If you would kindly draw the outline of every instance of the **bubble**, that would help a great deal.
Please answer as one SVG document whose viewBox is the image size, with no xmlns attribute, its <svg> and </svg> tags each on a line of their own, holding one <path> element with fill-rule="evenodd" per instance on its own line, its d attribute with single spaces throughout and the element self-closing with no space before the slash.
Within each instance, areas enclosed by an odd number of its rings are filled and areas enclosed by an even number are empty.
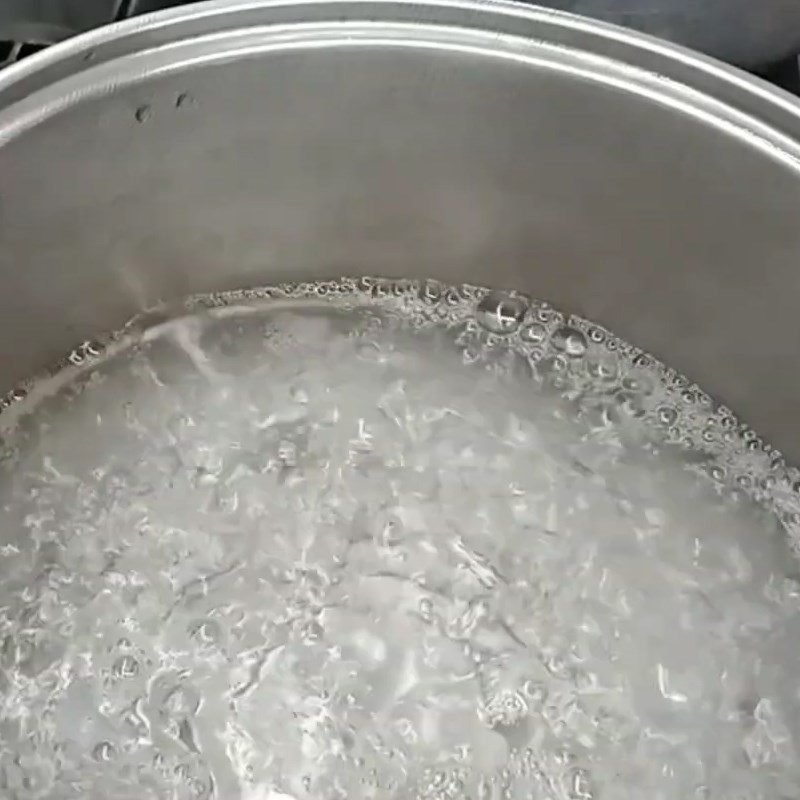
<svg viewBox="0 0 800 800">
<path fill-rule="evenodd" d="M 524 300 L 518 296 L 503 292 L 490 292 L 481 299 L 476 310 L 476 319 L 488 331 L 498 334 L 509 334 L 517 329 L 525 313 L 527 306 Z"/>
<path fill-rule="evenodd" d="M 207 619 L 192 622 L 188 629 L 189 635 L 200 645 L 206 647 L 218 645 L 221 639 L 221 630 L 219 624 L 215 620 Z"/>
<path fill-rule="evenodd" d="M 696 392 L 690 389 L 686 389 L 681 392 L 681 399 L 685 404 L 692 405 L 696 403 L 698 398 Z"/>
<path fill-rule="evenodd" d="M 112 743 L 107 741 L 101 741 L 92 749 L 92 757 L 95 761 L 102 762 L 108 762 L 113 760 L 116 756 L 116 749 Z"/>
<path fill-rule="evenodd" d="M 658 419 L 663 425 L 670 426 L 674 425 L 678 418 L 678 412 L 673 406 L 660 406 L 657 411 L 657 415 Z"/>
<path fill-rule="evenodd" d="M 720 408 L 719 411 L 719 419 L 721 427 L 726 430 L 732 430 L 736 428 L 738 424 L 736 417 Z"/>
<path fill-rule="evenodd" d="M 490 698 L 478 706 L 478 717 L 488 728 L 507 727 L 513 727 L 526 717 L 529 709 L 526 701 L 520 692 L 505 691 L 496 696 Z"/>
<path fill-rule="evenodd" d="M 474 346 L 465 346 L 462 351 L 462 360 L 465 365 L 468 365 L 477 363 L 481 360 L 482 354 L 480 349 Z"/>
<path fill-rule="evenodd" d="M 525 681 L 522 687 L 522 691 L 524 695 L 529 701 L 540 704 L 544 701 L 547 692 L 545 686 L 541 683 L 530 679 Z"/>
<path fill-rule="evenodd" d="M 570 357 L 577 358 L 581 357 L 586 353 L 588 345 L 585 335 L 579 330 L 570 326 L 562 326 L 552 334 L 551 341 L 554 348 L 559 351 Z"/>
<path fill-rule="evenodd" d="M 398 279 L 390 283 L 392 294 L 396 297 L 402 297 L 415 295 L 419 296 L 419 287 L 416 281 L 405 279 Z"/>
<path fill-rule="evenodd" d="M 435 304 L 441 299 L 444 289 L 443 285 L 436 281 L 427 280 L 422 283 L 419 292 L 419 296 L 422 301 L 428 304 Z"/>
<path fill-rule="evenodd" d="M 382 546 L 388 548 L 394 548 L 400 546 L 403 541 L 403 527 L 401 522 L 397 519 L 392 518 L 386 521 L 379 535 L 379 541 Z"/>
<path fill-rule="evenodd" d="M 535 374 L 534 367 L 543 359 L 545 354 L 543 348 L 534 347 L 528 352 L 529 365 L 532 374 Z"/>
<path fill-rule="evenodd" d="M 572 768 L 567 781 L 568 785 L 568 794 L 569 800 L 593 800 L 594 796 L 591 787 L 589 775 L 585 769 L 579 768 Z"/>
<path fill-rule="evenodd" d="M 523 327 L 520 331 L 520 338 L 525 342 L 533 344 L 538 344 L 544 341 L 547 337 L 547 329 L 542 323 L 534 322 Z"/>
<path fill-rule="evenodd" d="M 701 435 L 702 439 L 705 443 L 710 444 L 714 443 L 717 439 L 714 429 L 706 428 Z"/>
<path fill-rule="evenodd" d="M 569 367 L 569 361 L 565 355 L 558 355 L 551 359 L 550 366 L 554 373 L 564 373 L 568 371 Z"/>
<path fill-rule="evenodd" d="M 726 476 L 726 472 L 725 468 L 719 465 L 712 465 L 709 469 L 709 474 L 712 479 L 718 482 L 720 482 L 724 480 Z"/>
<path fill-rule="evenodd" d="M 608 382 L 613 381 L 619 376 L 619 364 L 616 358 L 607 354 L 605 357 L 599 356 L 588 361 L 586 367 L 587 372 L 589 376 L 599 381 L 604 381 Z"/>
<path fill-rule="evenodd" d="M 651 395 L 655 387 L 652 376 L 640 370 L 632 371 L 622 375 L 620 382 L 622 387 L 627 390 L 645 396 Z"/>
<path fill-rule="evenodd" d="M 187 684 L 182 684 L 175 687 L 168 692 L 164 698 L 162 705 L 162 712 L 167 716 L 174 719 L 182 719 L 193 716 L 197 713 L 200 705 L 200 698 L 196 690 L 191 686 Z"/>
<path fill-rule="evenodd" d="M 141 708 L 141 699 L 137 699 L 134 703 L 122 710 L 119 714 L 119 719 L 128 730 L 127 732 L 139 740 L 144 739 L 148 734 L 149 727 L 147 722 L 143 715 Z"/>
<path fill-rule="evenodd" d="M 592 326 L 589 330 L 589 340 L 597 344 L 602 344 L 605 340 L 607 335 L 605 331 L 598 327 Z"/>
<path fill-rule="evenodd" d="M 308 645 L 313 644 L 321 640 L 324 634 L 324 629 L 320 623 L 316 620 L 310 620 L 303 625 L 300 630 L 300 636 L 303 642 Z"/>
<path fill-rule="evenodd" d="M 777 480 L 775 476 L 771 474 L 769 474 L 761 478 L 760 485 L 765 491 L 769 491 L 773 489 L 777 484 Z M 800 493 L 800 486 L 798 486 L 793 490 Z"/>
<path fill-rule="evenodd" d="M 419 602 L 419 613 L 423 620 L 429 622 L 432 620 L 434 607 L 432 601 L 428 598 L 422 598 Z"/>
<path fill-rule="evenodd" d="M 113 668 L 114 675 L 121 679 L 129 679 L 137 676 L 140 668 L 139 662 L 131 655 L 127 654 L 119 657 L 114 663 Z"/>
<path fill-rule="evenodd" d="M 380 299 L 386 298 L 392 295 L 392 282 L 378 279 L 372 288 L 371 293 L 373 297 Z"/>
</svg>

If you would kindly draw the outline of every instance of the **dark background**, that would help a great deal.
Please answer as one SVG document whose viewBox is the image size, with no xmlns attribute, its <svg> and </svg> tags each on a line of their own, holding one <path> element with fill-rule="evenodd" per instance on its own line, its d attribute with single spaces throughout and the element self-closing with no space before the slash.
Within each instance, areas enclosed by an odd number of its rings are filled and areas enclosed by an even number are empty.
<svg viewBox="0 0 800 800">
<path fill-rule="evenodd" d="M 0 0 L 0 66 L 17 61 L 47 46 L 77 33 L 111 22 L 153 11 L 188 4 L 188 0 Z M 748 65 L 751 71 L 800 96 L 800 62 L 796 53 L 788 57 L 782 52 L 778 59 L 755 65 Z M 700 8 L 706 0 L 695 0 Z M 548 5 L 548 0 L 538 0 L 543 5 Z M 669 1 L 662 0 L 662 5 Z"/>
</svg>

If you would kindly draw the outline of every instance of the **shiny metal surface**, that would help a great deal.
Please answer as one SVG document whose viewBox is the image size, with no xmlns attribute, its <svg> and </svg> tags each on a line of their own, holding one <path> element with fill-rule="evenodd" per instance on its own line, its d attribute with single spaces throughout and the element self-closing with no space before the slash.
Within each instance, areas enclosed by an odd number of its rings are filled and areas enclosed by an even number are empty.
<svg viewBox="0 0 800 800">
<path fill-rule="evenodd" d="M 800 458 L 798 301 L 800 294 L 800 106 L 795 100 L 717 63 L 633 33 L 567 15 L 507 3 L 301 2 L 217 2 L 140 18 L 62 44 L 0 73 L 0 270 L 5 290 L 0 298 L 0 383 L 7 387 L 61 355 L 78 341 L 113 328 L 159 299 L 294 278 L 359 273 L 464 280 L 522 289 L 604 324 L 700 382 L 795 459 Z"/>
<path fill-rule="evenodd" d="M 800 51 L 800 3 L 795 0 L 541 0 L 541 4 L 549 8 L 566 11 L 625 26 L 690 47 L 728 62 L 751 68 L 771 64 Z M 187 4 L 188 0 L 125 0 L 127 15 L 131 15 Z"/>
</svg>

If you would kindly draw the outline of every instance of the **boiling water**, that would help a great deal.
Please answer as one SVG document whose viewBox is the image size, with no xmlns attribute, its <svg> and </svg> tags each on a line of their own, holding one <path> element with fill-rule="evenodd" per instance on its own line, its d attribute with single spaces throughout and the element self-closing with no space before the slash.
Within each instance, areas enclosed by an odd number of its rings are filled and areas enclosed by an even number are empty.
<svg viewBox="0 0 800 800">
<path fill-rule="evenodd" d="M 0 500 L 0 797 L 35 798 L 279 800 L 383 798 L 438 800 L 776 800 L 800 797 L 800 580 L 792 550 L 797 522 L 797 474 L 697 388 L 603 330 L 511 293 L 363 279 L 191 300 L 175 320 L 140 319 L 104 347 L 87 342 L 49 380 L 30 385 L 4 413 Z"/>
</svg>

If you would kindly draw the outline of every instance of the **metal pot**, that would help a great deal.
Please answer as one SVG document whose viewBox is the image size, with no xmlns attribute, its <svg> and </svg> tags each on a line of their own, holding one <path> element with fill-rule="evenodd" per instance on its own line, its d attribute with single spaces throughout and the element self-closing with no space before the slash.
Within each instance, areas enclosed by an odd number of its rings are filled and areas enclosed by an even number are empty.
<svg viewBox="0 0 800 800">
<path fill-rule="evenodd" d="M 0 298 L 0 381 L 6 388 L 60 356 L 77 342 L 113 328 L 157 300 L 294 278 L 364 273 L 466 281 L 519 288 L 604 324 L 700 382 L 796 460 L 800 455 L 800 394 L 798 301 L 800 294 L 800 104 L 737 71 L 665 43 L 577 17 L 506 3 L 374 1 L 232 2 L 225 0 L 133 20 L 57 46 L 0 74 L 0 263 L 5 290 Z"/>
</svg>

